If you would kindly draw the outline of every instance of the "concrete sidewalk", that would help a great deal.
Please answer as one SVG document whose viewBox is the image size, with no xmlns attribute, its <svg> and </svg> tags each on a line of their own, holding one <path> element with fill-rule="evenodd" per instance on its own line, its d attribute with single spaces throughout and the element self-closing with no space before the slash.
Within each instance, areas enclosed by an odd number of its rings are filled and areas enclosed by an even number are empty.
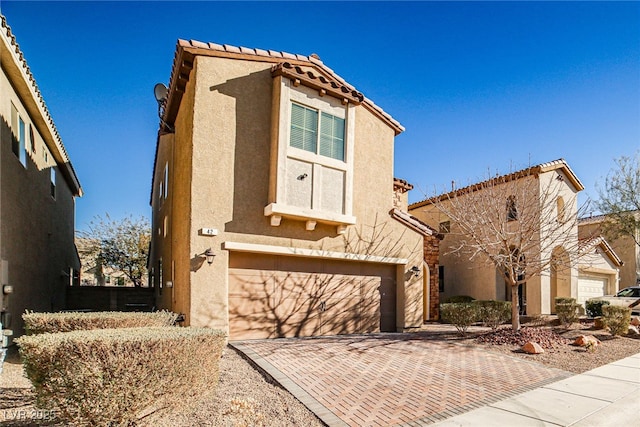
<svg viewBox="0 0 640 427">
<path fill-rule="evenodd" d="M 635 355 L 569 378 L 558 381 L 518 395 L 448 419 L 432 425 L 445 427 L 462 426 L 547 426 L 598 427 L 628 425 L 637 425 L 640 414 L 640 353 Z M 409 422 L 405 426 L 420 426 L 425 424 Z"/>
</svg>

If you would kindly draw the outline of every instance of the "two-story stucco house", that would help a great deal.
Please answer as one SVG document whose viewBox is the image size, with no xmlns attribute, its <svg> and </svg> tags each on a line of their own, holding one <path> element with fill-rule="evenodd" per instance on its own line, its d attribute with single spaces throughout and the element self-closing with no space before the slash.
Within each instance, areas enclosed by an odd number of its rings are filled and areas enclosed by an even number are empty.
<svg viewBox="0 0 640 427">
<path fill-rule="evenodd" d="M 445 234 L 441 247 L 439 272 L 441 298 L 457 295 L 468 295 L 478 299 L 511 300 L 511 285 L 506 284 L 502 273 L 486 258 L 490 256 L 500 256 L 526 247 L 526 253 L 521 253 L 523 266 L 529 263 L 537 274 L 519 278 L 524 282 L 518 286 L 518 299 L 521 314 L 548 314 L 554 312 L 554 298 L 559 297 L 574 297 L 581 303 L 588 298 L 617 288 L 620 260 L 603 238 L 595 240 L 589 236 L 579 240 L 577 221 L 577 193 L 585 188 L 564 159 L 533 166 L 409 205 L 409 213 Z M 497 236 L 507 236 L 503 243 L 512 247 L 501 248 L 497 239 L 492 248 L 479 252 L 473 257 L 461 255 L 452 248 L 459 248 L 469 236 L 468 231 L 461 231 L 457 224 L 446 215 L 446 206 L 456 197 L 460 204 L 477 205 L 483 201 L 483 197 L 500 198 L 491 201 L 496 208 L 477 214 L 478 235 L 486 232 L 488 241 Z M 588 279 L 595 275 L 605 281 L 598 291 Z M 522 243 L 523 235 L 528 241 Z"/>
<path fill-rule="evenodd" d="M 153 238 L 149 260 L 150 281 L 157 289 L 158 306 L 185 314 L 186 324 L 218 328 L 228 331 L 231 339 L 396 331 L 422 324 L 424 313 L 423 236 L 432 234 L 426 227 L 412 226 L 394 210 L 394 184 L 393 167 L 394 137 L 404 130 L 400 124 L 324 64 L 316 55 L 307 56 L 225 45 L 178 40 L 168 92 L 162 104 L 152 187 Z"/>
<path fill-rule="evenodd" d="M 0 261 L 0 307 L 3 325 L 19 335 L 23 332 L 22 313 L 27 309 L 37 311 L 52 311 L 65 309 L 65 289 L 78 274 L 81 265 L 74 243 L 75 197 L 81 196 L 82 190 L 71 162 L 30 70 L 5 18 L 0 15 L 0 59 L 1 63 L 0 84 Z"/>
</svg>

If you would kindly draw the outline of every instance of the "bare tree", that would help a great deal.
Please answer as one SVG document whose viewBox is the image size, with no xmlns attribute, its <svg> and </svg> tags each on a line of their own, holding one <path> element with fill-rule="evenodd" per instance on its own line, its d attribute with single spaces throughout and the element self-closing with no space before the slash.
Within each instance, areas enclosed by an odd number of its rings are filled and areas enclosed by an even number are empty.
<svg viewBox="0 0 640 427">
<path fill-rule="evenodd" d="M 88 231 L 78 233 L 81 237 L 85 238 L 90 245 L 88 251 L 96 261 L 96 265 L 102 265 L 122 272 L 138 287 L 142 286 L 143 281 L 147 274 L 147 257 L 151 237 L 148 218 L 142 217 L 136 219 L 131 216 L 118 220 L 113 219 L 106 213 L 104 218 L 99 216 L 92 220 Z"/>
<path fill-rule="evenodd" d="M 567 268 L 558 264 L 575 262 L 581 254 L 577 234 L 577 222 L 578 214 L 577 199 L 573 193 L 566 191 L 565 176 L 553 171 L 541 177 L 538 166 L 518 172 L 489 179 L 480 183 L 429 199 L 434 212 L 444 214 L 450 221 L 449 237 L 442 244 L 450 243 L 445 254 L 458 254 L 472 261 L 494 266 L 510 286 L 512 306 L 512 326 L 515 331 L 520 330 L 518 287 L 532 277 L 550 273 L 551 269 Z M 555 258 L 553 250 L 561 246 L 568 256 Z"/>
<path fill-rule="evenodd" d="M 608 217 L 602 226 L 603 232 L 607 238 L 614 240 L 623 236 L 631 237 L 636 245 L 640 246 L 640 203 L 640 150 L 633 156 L 622 156 L 615 160 L 617 167 L 609 172 L 604 183 L 604 188 L 598 186 L 599 199 L 596 203 L 596 208 Z"/>
</svg>

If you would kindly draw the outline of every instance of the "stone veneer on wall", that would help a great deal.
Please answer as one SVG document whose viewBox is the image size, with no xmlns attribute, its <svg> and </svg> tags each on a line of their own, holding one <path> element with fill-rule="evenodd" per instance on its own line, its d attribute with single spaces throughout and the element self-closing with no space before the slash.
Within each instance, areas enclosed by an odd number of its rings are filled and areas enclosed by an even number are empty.
<svg viewBox="0 0 640 427">
<path fill-rule="evenodd" d="M 435 234 L 431 236 L 424 236 L 424 262 L 428 265 L 430 273 L 429 294 L 429 320 L 439 320 L 439 246 L 442 236 L 438 234 Z"/>
</svg>

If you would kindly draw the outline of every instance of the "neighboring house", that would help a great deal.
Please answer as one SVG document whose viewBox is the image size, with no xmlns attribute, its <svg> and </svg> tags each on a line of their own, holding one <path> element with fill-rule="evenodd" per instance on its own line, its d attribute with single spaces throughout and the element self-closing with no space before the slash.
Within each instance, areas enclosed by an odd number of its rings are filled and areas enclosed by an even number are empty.
<svg viewBox="0 0 640 427">
<path fill-rule="evenodd" d="M 566 223 L 566 242 L 557 243 L 557 235 L 546 234 L 544 225 L 532 226 L 541 231 L 535 237 L 539 249 L 538 258 L 551 257 L 556 267 L 549 266 L 538 276 L 526 278 L 526 283 L 519 286 L 519 304 L 522 315 L 548 314 L 553 312 L 555 297 L 573 297 L 582 301 L 596 293 L 593 283 L 588 281 L 587 277 L 598 277 L 604 280 L 603 290 L 617 289 L 619 260 L 604 240 L 579 242 L 576 218 L 577 212 L 576 194 L 585 188 L 565 161 L 561 159 L 494 178 L 494 182 L 513 182 L 515 186 L 526 186 L 532 190 L 527 194 L 534 200 L 547 200 L 550 206 L 542 206 L 538 203 L 527 203 L 527 212 L 520 211 L 514 196 L 506 196 L 495 206 L 505 206 L 506 227 L 518 227 L 519 221 L 539 222 L 543 214 L 552 215 L 551 220 Z M 455 224 L 437 207 L 438 203 L 447 204 L 449 197 L 459 197 L 461 202 L 468 200 L 479 191 L 485 191 L 483 182 L 409 205 L 410 213 L 445 235 L 440 245 L 440 294 L 442 299 L 457 295 L 468 295 L 478 299 L 511 300 L 510 285 L 505 284 L 502 274 L 480 257 L 471 259 L 451 252 L 450 248 L 459 246 L 463 239 Z M 542 197 L 543 191 L 554 191 L 546 197 Z M 579 257 L 588 251 L 594 251 L 588 256 Z M 578 280 L 585 273 L 585 280 Z"/>
<path fill-rule="evenodd" d="M 123 271 L 114 269 L 103 265 L 100 260 L 95 249 L 97 241 L 86 238 L 77 238 L 75 240 L 82 266 L 80 276 L 79 285 L 84 286 L 104 286 L 135 287 L 134 283 Z M 147 287 L 147 277 L 142 277 L 142 287 Z"/>
<path fill-rule="evenodd" d="M 620 268 L 620 282 L 619 289 L 637 285 L 640 284 L 640 246 L 638 246 L 630 235 L 621 236 L 610 242 L 611 247 L 624 263 Z M 606 215 L 600 215 L 581 218 L 579 221 L 578 228 L 580 237 L 595 235 L 600 235 L 602 232 L 602 224 L 606 219 Z M 612 288 L 607 294 L 615 293 Z M 636 233 L 640 234 L 640 230 L 636 230 Z"/>
<path fill-rule="evenodd" d="M 185 314 L 186 324 L 224 329 L 232 339 L 396 331 L 423 324 L 423 235 L 430 231 L 417 231 L 390 214 L 393 207 L 393 138 L 404 130 L 399 123 L 337 75 L 317 57 L 207 43 L 178 40 L 167 96 L 161 104 L 161 126 L 158 136 L 151 197 L 154 230 L 149 259 L 150 282 L 156 286 L 158 306 Z"/>
<path fill-rule="evenodd" d="M 81 265 L 74 243 L 75 198 L 83 195 L 80 185 L 67 153 L 30 70 L 4 17 L 0 15 L 0 55 L 2 72 L 0 76 L 0 267 L 0 279 L 4 292 L 0 292 L 2 323 L 19 335 L 23 333 L 22 315 L 25 310 L 53 311 L 65 309 L 65 289 L 78 274 Z"/>
<path fill-rule="evenodd" d="M 615 294 L 620 288 L 620 273 L 624 265 L 623 261 L 609 243 L 601 236 L 596 237 L 592 234 L 585 233 L 584 237 L 579 240 L 581 257 L 578 263 L 578 292 L 576 298 L 578 303 L 582 304 L 590 298 Z M 580 225 L 578 225 L 579 233 L 580 238 Z"/>
</svg>

